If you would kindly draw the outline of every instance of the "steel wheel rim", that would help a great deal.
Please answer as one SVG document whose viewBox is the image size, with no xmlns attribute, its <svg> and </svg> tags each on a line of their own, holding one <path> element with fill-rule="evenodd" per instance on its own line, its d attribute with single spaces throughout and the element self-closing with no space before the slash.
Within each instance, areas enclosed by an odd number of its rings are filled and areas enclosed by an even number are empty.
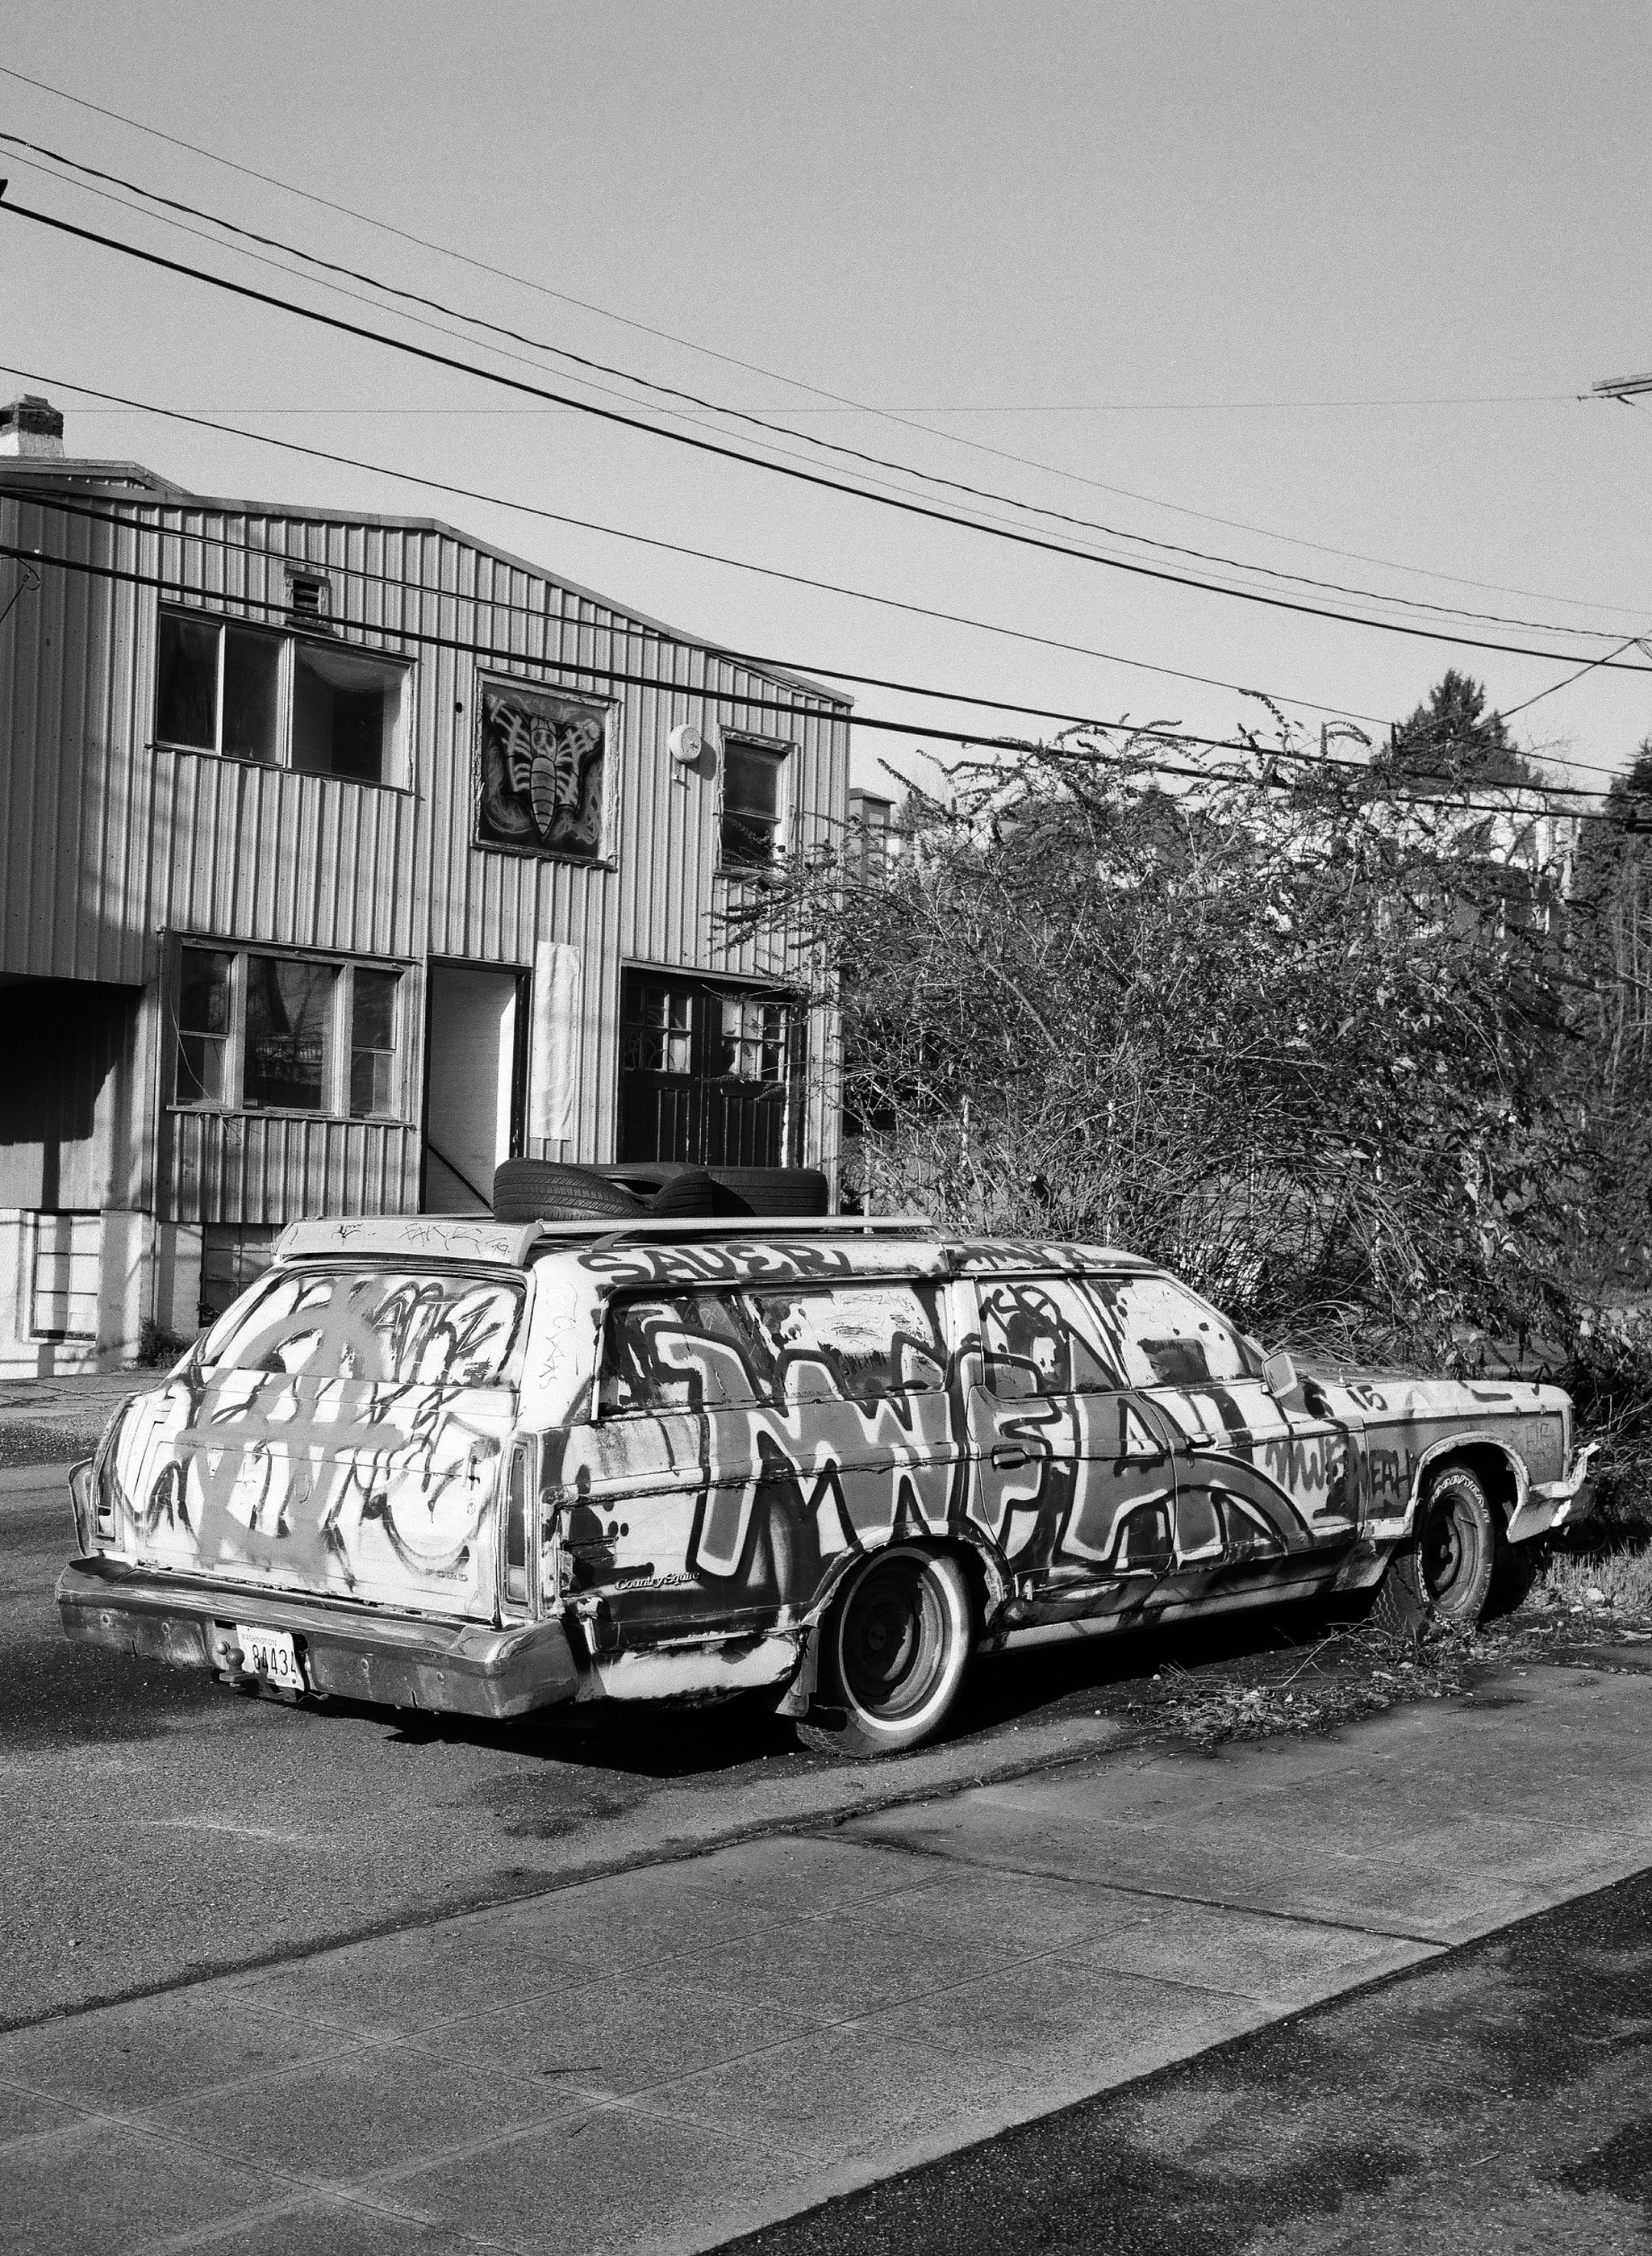
<svg viewBox="0 0 1652 2256">
<path fill-rule="evenodd" d="M 903 1722 L 923 1709 L 943 1678 L 947 1652 L 947 1613 L 941 1594 L 920 1562 L 909 1559 L 881 1562 L 870 1569 L 857 1585 L 844 1612 L 839 1639 L 839 1657 L 844 1690 L 852 1703 L 868 1718 L 887 1725 Z"/>
<path fill-rule="evenodd" d="M 1421 1560 L 1424 1586 L 1431 1599 L 1443 1611 L 1451 1611 L 1454 1599 L 1474 1582 L 1480 1562 L 1480 1530 L 1465 1498 L 1453 1496 L 1443 1499 L 1429 1515 L 1424 1533 Z"/>
</svg>

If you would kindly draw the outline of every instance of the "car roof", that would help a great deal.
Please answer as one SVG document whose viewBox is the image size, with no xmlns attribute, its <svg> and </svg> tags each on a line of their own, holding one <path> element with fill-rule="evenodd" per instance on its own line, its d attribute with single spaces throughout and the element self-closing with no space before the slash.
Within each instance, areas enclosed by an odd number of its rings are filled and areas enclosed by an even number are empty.
<svg viewBox="0 0 1652 2256">
<path fill-rule="evenodd" d="M 598 1283 L 692 1287 L 721 1282 L 830 1280 L 851 1276 L 1015 1273 L 1024 1270 L 1149 1272 L 1155 1265 L 1120 1249 L 1049 1240 L 952 1236 L 922 1218 L 846 1216 L 802 1222 L 782 1219 L 648 1221 L 506 1224 L 479 1216 L 345 1217 L 294 1223 L 283 1231 L 273 1251 L 279 1260 L 364 1257 L 526 1267 L 563 1264 Z"/>
</svg>

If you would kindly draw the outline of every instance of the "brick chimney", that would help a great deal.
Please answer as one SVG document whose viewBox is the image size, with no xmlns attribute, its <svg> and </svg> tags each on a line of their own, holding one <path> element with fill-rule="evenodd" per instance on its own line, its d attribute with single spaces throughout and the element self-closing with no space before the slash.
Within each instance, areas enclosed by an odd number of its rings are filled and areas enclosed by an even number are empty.
<svg viewBox="0 0 1652 2256">
<path fill-rule="evenodd" d="M 63 459 L 65 453 L 63 440 L 64 418 L 43 395 L 25 395 L 0 409 L 0 457 Z"/>
</svg>

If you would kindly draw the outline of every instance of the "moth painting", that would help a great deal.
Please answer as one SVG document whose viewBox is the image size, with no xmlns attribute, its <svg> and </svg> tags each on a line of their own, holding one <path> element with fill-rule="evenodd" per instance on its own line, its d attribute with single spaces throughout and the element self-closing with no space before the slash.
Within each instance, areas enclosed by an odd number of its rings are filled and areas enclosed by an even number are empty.
<svg viewBox="0 0 1652 2256">
<path fill-rule="evenodd" d="M 481 744 L 477 839 L 480 845 L 594 862 L 602 856 L 605 772 L 609 719 L 608 709 L 514 683 L 484 682 L 482 686 Z"/>
</svg>

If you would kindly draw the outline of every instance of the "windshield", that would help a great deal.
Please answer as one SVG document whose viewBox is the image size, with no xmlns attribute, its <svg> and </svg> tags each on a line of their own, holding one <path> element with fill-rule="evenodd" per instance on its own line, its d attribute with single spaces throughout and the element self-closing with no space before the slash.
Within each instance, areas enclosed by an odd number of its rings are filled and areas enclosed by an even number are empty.
<svg viewBox="0 0 1652 2256">
<path fill-rule="evenodd" d="M 526 1293 L 522 1280 L 386 1267 L 295 1270 L 276 1274 L 252 1299 L 230 1309 L 202 1345 L 201 1363 L 209 1371 L 234 1369 L 336 1379 L 435 1385 L 486 1385 L 498 1382 L 520 1326 Z"/>
</svg>

